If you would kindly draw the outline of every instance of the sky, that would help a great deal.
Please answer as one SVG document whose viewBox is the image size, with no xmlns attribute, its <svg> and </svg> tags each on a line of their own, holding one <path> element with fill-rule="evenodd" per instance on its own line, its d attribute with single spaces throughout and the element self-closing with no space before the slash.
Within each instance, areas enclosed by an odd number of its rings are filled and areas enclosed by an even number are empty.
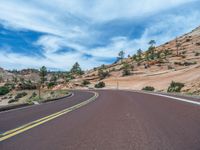
<svg viewBox="0 0 200 150">
<path fill-rule="evenodd" d="M 82 68 L 86 70 L 104 64 L 109 64 L 115 62 L 119 51 L 124 50 L 126 54 L 133 55 L 140 48 L 145 51 L 148 47 L 148 42 L 153 39 L 159 45 L 175 38 L 192 30 L 200 25 L 200 0 L 112 0 L 27 0 L 1 0 L 0 5 L 0 67 L 7 69 L 39 68 L 44 65 L 50 70 L 61 70 L 59 71 L 69 70 L 75 62 L 79 62 Z"/>
</svg>

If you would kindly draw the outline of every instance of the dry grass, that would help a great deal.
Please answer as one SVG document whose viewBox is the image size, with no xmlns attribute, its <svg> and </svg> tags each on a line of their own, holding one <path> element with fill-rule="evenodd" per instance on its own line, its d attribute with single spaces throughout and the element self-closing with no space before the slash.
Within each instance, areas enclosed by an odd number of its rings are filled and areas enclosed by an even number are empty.
<svg viewBox="0 0 200 150">
<path fill-rule="evenodd" d="M 27 95 L 21 98 L 15 102 L 11 103 L 14 104 L 20 104 L 28 102 L 28 103 L 32 103 L 34 101 L 41 101 L 49 99 L 57 98 L 62 97 L 68 94 L 68 91 L 66 90 L 53 90 L 55 91 L 49 90 L 42 90 L 41 93 L 41 100 L 39 97 L 38 90 L 24 90 L 20 91 L 13 91 L 5 95 L 0 97 L 0 106 L 4 106 L 9 104 L 9 101 L 14 99 L 16 95 L 20 93 L 25 92 L 27 93 Z M 34 93 L 36 94 L 33 94 Z"/>
</svg>

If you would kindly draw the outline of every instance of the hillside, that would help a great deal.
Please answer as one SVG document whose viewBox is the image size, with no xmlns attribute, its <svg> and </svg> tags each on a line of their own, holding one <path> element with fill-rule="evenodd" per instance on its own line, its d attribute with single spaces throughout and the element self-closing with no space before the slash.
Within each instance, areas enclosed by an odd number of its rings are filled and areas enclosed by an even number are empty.
<svg viewBox="0 0 200 150">
<path fill-rule="evenodd" d="M 180 82 L 186 84 L 182 91 L 183 92 L 194 94 L 200 94 L 200 26 L 189 33 L 175 39 L 157 47 L 151 45 L 149 49 L 143 52 L 136 55 L 125 58 L 113 64 L 109 65 L 103 65 L 85 72 L 83 75 L 76 75 L 69 72 L 48 72 L 47 77 L 46 86 L 52 79 L 52 77 L 56 76 L 56 84 L 52 89 L 61 89 L 82 88 L 86 88 L 90 87 L 93 88 L 95 84 L 101 81 L 105 82 L 106 88 L 110 88 L 131 89 L 140 90 L 146 86 L 152 86 L 158 91 L 166 91 L 168 87 L 172 81 Z M 25 83 L 25 85 L 30 84 L 36 87 L 40 80 L 39 71 L 35 69 L 26 69 L 19 71 L 7 71 L 0 67 L 0 85 L 4 85 L 6 83 L 15 83 L 15 87 L 19 88 L 20 84 Z M 87 81 L 91 84 L 83 85 L 83 81 Z"/>
<path fill-rule="evenodd" d="M 106 83 L 106 88 L 117 88 L 117 84 L 120 89 L 133 89 L 140 90 L 146 86 L 153 86 L 157 90 L 162 91 L 166 91 L 169 85 L 173 81 L 182 82 L 186 85 L 182 90 L 188 93 L 200 93 L 200 26 L 189 33 L 186 34 L 173 40 L 155 48 L 155 55 L 160 55 L 152 60 L 148 60 L 145 58 L 148 52 L 148 51 L 144 52 L 141 57 L 141 60 L 137 60 L 137 58 L 132 57 L 124 59 L 115 64 L 100 67 L 89 71 L 81 78 L 74 81 L 73 82 L 79 83 L 83 80 L 89 80 L 93 84 L 94 84 L 100 81 L 100 77 L 98 75 L 98 69 L 109 72 L 109 76 L 105 77 L 102 81 Z M 123 76 L 123 70 L 124 64 L 129 65 L 130 75 L 127 76 Z"/>
</svg>

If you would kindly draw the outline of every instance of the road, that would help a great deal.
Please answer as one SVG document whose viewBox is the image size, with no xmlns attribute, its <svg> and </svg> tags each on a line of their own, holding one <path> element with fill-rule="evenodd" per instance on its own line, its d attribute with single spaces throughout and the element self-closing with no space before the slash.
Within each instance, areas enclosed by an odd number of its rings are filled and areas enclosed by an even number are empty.
<svg viewBox="0 0 200 150">
<path fill-rule="evenodd" d="M 200 150 L 200 105 L 185 102 L 165 97 L 140 93 L 125 91 L 103 90 L 97 92 L 99 95 L 96 100 L 68 113 L 62 115 L 28 130 L 0 142 L 0 149 L 3 150 L 82 150 Z M 73 97 L 68 98 L 51 103 L 41 105 L 2 113 L 0 113 L 0 132 L 2 133 L 22 125 L 57 112 L 85 101 L 94 96 L 94 94 L 87 91 L 75 91 Z"/>
</svg>

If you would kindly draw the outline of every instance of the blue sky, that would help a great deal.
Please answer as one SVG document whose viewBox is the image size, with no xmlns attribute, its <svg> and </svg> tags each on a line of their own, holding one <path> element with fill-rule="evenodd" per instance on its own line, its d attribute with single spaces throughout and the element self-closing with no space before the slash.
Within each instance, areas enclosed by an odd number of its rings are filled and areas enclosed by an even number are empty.
<svg viewBox="0 0 200 150">
<path fill-rule="evenodd" d="M 123 0 L 46 0 L 2 0 L 0 4 L 0 67 L 8 69 L 38 68 L 44 65 L 53 70 L 68 70 L 77 61 L 80 63 L 82 68 L 87 69 L 104 64 L 108 64 L 114 62 L 120 50 L 124 50 L 127 54 L 134 54 L 140 48 L 144 50 L 148 47 L 148 42 L 152 39 L 156 40 L 157 45 L 164 43 L 193 29 L 200 25 L 200 0 Z"/>
</svg>

